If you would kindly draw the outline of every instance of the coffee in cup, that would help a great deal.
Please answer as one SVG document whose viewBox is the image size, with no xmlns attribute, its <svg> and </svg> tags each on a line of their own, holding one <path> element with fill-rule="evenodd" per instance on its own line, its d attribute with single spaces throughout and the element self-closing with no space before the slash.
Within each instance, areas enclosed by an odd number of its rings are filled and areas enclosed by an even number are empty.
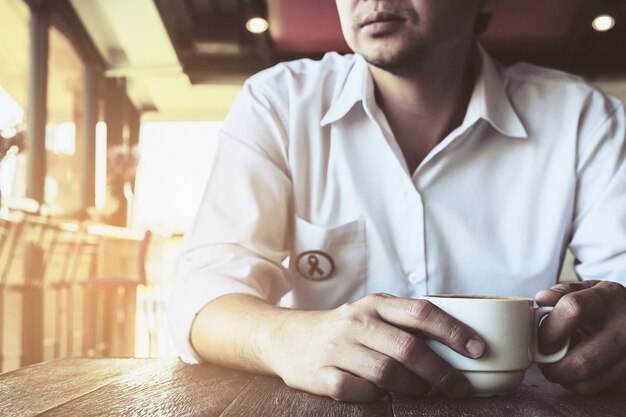
<svg viewBox="0 0 626 417">
<path fill-rule="evenodd" d="M 534 363 L 554 363 L 563 358 L 569 349 L 569 340 L 557 353 L 545 354 L 539 351 L 537 340 L 538 329 L 542 320 L 554 308 L 547 306 L 534 308 L 532 299 L 513 297 L 457 295 L 428 295 L 421 298 L 427 300 L 456 319 L 466 324 L 477 332 L 486 343 L 485 350 L 480 358 L 474 359 L 463 356 L 440 342 L 427 338 L 426 343 L 436 353 L 465 375 L 471 385 L 470 395 L 481 396 L 503 395 L 514 389 L 522 382 L 526 370 Z"/>
</svg>

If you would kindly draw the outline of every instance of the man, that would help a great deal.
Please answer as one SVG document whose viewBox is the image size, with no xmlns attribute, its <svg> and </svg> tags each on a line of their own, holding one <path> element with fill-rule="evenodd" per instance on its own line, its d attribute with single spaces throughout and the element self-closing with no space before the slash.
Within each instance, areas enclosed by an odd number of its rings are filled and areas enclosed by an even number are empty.
<svg viewBox="0 0 626 417">
<path fill-rule="evenodd" d="M 462 375 L 425 346 L 423 336 L 435 338 L 467 357 L 479 358 L 488 347 L 478 334 L 419 297 L 427 293 L 457 293 L 528 296 L 555 283 L 567 246 L 577 256 L 577 273 L 589 282 L 555 286 L 537 293 L 537 303 L 556 306 L 540 330 L 543 350 L 555 350 L 570 335 L 575 345 L 563 360 L 543 368 L 546 377 L 578 393 L 624 388 L 626 377 L 626 290 L 619 282 L 626 280 L 626 202 L 625 125 L 623 105 L 574 77 L 526 65 L 505 69 L 493 62 L 474 40 L 474 21 L 492 10 L 495 0 L 336 0 L 344 36 L 356 55 L 327 55 L 321 62 L 301 61 L 280 65 L 250 79 L 232 108 L 221 136 L 212 172 L 195 226 L 188 234 L 170 309 L 171 330 L 183 358 L 189 362 L 211 361 L 251 371 L 278 375 L 292 387 L 346 401 L 372 400 L 388 390 L 419 397 L 432 387 L 455 399 L 468 395 L 469 385 Z M 291 309 L 275 306 L 286 292 L 292 291 Z"/>
</svg>

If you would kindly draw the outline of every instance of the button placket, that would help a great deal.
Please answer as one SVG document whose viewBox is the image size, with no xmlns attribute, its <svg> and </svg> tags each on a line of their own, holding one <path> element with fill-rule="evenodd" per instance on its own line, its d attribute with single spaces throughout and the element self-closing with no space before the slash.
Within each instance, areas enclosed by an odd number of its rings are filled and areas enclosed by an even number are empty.
<svg viewBox="0 0 626 417">
<path fill-rule="evenodd" d="M 426 275 L 425 243 L 424 222 L 424 213 L 422 197 L 416 189 L 410 189 L 405 194 L 406 199 L 410 205 L 410 209 L 413 213 L 414 225 L 412 228 L 414 235 L 411 240 L 414 244 L 414 255 L 412 264 L 409 269 L 407 276 L 408 281 L 414 288 L 419 285 L 421 287 L 425 285 Z"/>
<path fill-rule="evenodd" d="M 420 199 L 419 195 L 416 191 L 412 190 L 414 191 L 408 191 L 405 195 L 406 200 L 410 203 L 415 203 L 419 201 Z"/>
</svg>

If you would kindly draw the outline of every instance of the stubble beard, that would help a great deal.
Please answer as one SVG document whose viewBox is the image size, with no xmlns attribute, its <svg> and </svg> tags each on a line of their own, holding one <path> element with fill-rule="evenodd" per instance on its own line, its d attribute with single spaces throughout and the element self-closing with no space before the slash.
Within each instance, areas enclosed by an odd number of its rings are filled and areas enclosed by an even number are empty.
<svg viewBox="0 0 626 417">
<path fill-rule="evenodd" d="M 399 51 L 391 55 L 387 54 L 388 50 L 381 53 L 362 54 L 366 62 L 384 71 L 400 76 L 413 75 L 420 72 L 428 58 L 428 54 L 426 48 L 420 41 L 416 41 L 409 47 Z"/>
</svg>

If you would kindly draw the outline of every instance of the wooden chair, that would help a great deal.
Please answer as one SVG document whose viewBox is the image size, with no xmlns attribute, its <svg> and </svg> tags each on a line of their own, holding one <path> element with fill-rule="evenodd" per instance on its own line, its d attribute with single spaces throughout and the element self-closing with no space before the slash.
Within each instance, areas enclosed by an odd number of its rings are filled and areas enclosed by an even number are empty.
<svg viewBox="0 0 626 417">
<path fill-rule="evenodd" d="M 3 342 L 10 344 L 11 356 L 18 354 L 18 358 L 11 358 L 12 363 L 19 359 L 19 364 L 13 363 L 12 368 L 29 365 L 43 360 L 43 290 L 42 286 L 44 258 L 41 243 L 44 237 L 49 235 L 45 220 L 35 215 L 19 212 L 22 218 L 11 239 L 2 274 L 4 292 L 11 303 L 12 315 L 12 322 L 4 324 L 9 328 L 10 337 Z"/>
<path fill-rule="evenodd" d="M 89 295 L 90 278 L 94 276 L 97 253 L 100 237 L 89 233 L 85 227 L 80 232 L 75 255 L 68 276 L 67 308 L 66 341 L 69 356 L 76 356 L 79 352 L 81 356 L 94 356 L 95 349 L 91 343 L 90 328 L 92 311 L 88 306 L 92 305 Z"/>
<path fill-rule="evenodd" d="M 21 219 L 2 216 L 0 219 L 0 373 L 3 371 L 6 353 L 5 346 L 5 300 L 8 277 L 14 258 L 22 227 Z"/>
<path fill-rule="evenodd" d="M 20 242 L 20 238 L 24 223 L 24 220 L 22 216 L 15 216 L 11 218 L 4 217 L 0 218 L 2 225 L 2 240 L 0 252 L 0 285 L 5 286 L 7 283 L 15 260 L 15 256 Z"/>
<path fill-rule="evenodd" d="M 76 223 L 49 220 L 45 226 L 49 236 L 47 242 L 42 243 L 44 265 L 42 285 L 44 306 L 43 312 L 44 316 L 44 360 L 52 359 L 70 356 L 71 348 L 68 343 L 67 334 L 69 330 L 70 318 L 73 313 L 73 301 L 72 292 L 74 283 L 71 274 L 71 269 L 78 254 L 81 235 L 80 225 Z"/>
<path fill-rule="evenodd" d="M 134 339 L 134 326 L 127 324 L 130 319 L 134 323 L 136 312 L 136 296 L 138 286 L 147 284 L 145 264 L 152 235 L 151 230 L 146 230 L 142 240 L 138 242 L 136 260 L 136 273 L 129 276 L 96 276 L 89 279 L 95 308 L 92 325 L 95 330 L 95 339 L 93 343 L 95 347 L 95 356 L 134 356 L 134 346 L 130 348 L 121 346 L 119 342 L 128 342 Z M 100 259 L 99 258 L 99 263 L 107 260 Z"/>
<path fill-rule="evenodd" d="M 5 288 L 10 292 L 18 295 L 19 300 L 15 302 L 14 308 L 21 306 L 21 313 L 16 310 L 14 315 L 21 324 L 21 366 L 61 357 L 67 356 L 67 346 L 63 337 L 65 317 L 67 313 L 66 283 L 70 266 L 76 250 L 76 239 L 79 228 L 78 224 L 62 222 L 36 215 L 25 215 L 19 235 L 19 244 L 13 243 L 9 257 L 13 267 L 14 260 L 22 264 L 14 273 L 10 268 L 6 275 L 9 281 Z"/>
</svg>

